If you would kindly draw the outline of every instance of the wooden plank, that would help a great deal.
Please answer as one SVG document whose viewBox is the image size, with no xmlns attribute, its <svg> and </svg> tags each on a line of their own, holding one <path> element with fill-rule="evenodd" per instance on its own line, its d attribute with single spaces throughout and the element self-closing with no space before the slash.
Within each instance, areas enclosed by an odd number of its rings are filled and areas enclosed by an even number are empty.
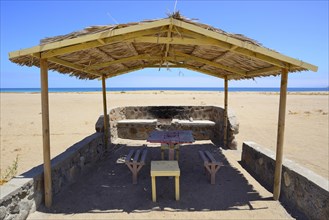
<svg viewBox="0 0 329 220">
<path fill-rule="evenodd" d="M 104 122 L 104 141 L 105 149 L 107 149 L 108 139 L 108 123 L 107 108 L 106 91 L 106 80 L 105 75 L 102 75 L 102 86 L 103 102 L 103 110 L 104 118 L 103 116 Z"/>
<path fill-rule="evenodd" d="M 283 152 L 284 136 L 285 124 L 286 106 L 287 90 L 288 76 L 288 72 L 286 69 L 282 69 L 281 79 L 280 94 L 279 112 L 278 121 L 277 143 L 276 154 L 275 172 L 274 177 L 274 183 L 273 196 L 274 200 L 279 200 L 281 188 L 282 165 Z"/>
<path fill-rule="evenodd" d="M 209 151 L 205 151 L 205 153 L 209 159 L 210 159 L 211 163 L 216 163 L 217 162 L 213 156 Z"/>
<path fill-rule="evenodd" d="M 44 171 L 44 180 L 45 204 L 48 208 L 52 206 L 52 185 L 51 170 L 50 141 L 49 118 L 49 112 L 48 89 L 48 64 L 46 59 L 41 59 L 40 61 L 41 89 L 41 94 L 42 116 L 42 123 L 43 145 L 43 155 L 44 165 L 43 163 Z"/>
<path fill-rule="evenodd" d="M 98 47 L 114 43 L 123 42 L 128 41 L 126 42 L 131 42 L 131 39 L 142 36 L 151 34 L 155 34 L 163 32 L 165 30 L 152 29 L 151 30 L 139 31 L 140 32 L 128 33 L 128 34 L 111 37 L 106 38 L 99 40 L 101 39 L 99 39 L 92 41 L 82 43 L 69 46 L 65 47 L 42 52 L 42 57 L 45 58 L 52 57 L 65 54 L 79 51 Z"/>
<path fill-rule="evenodd" d="M 90 66 L 84 69 L 89 70 L 101 68 L 107 67 L 114 64 L 117 64 L 125 62 L 140 60 L 147 59 L 155 59 L 153 55 L 153 57 L 149 54 L 142 54 L 134 56 L 124 58 L 111 61 L 97 64 Z"/>
<path fill-rule="evenodd" d="M 141 160 L 141 162 L 140 160 L 141 164 L 145 164 L 145 160 L 147 155 L 147 151 L 145 148 L 142 153 Z"/>
<path fill-rule="evenodd" d="M 208 163 L 209 161 L 206 157 L 203 151 L 199 151 L 199 154 L 200 156 L 204 162 L 204 163 Z"/>
<path fill-rule="evenodd" d="M 70 68 L 86 73 L 100 77 L 102 76 L 102 74 L 95 72 L 91 70 L 86 70 L 85 67 L 77 64 L 71 63 L 67 61 L 63 60 L 62 60 L 54 57 L 48 59 L 50 62 L 54 63 Z"/>
<path fill-rule="evenodd" d="M 93 34 L 86 35 L 71 39 L 68 39 L 60 41 L 42 45 L 35 46 L 30 48 L 14 51 L 9 53 L 9 58 L 13 58 L 40 52 L 56 49 L 83 43 L 100 39 L 117 36 L 139 31 L 142 31 L 159 27 L 169 25 L 170 23 L 170 19 L 161 19 L 163 20 L 152 21 L 154 22 L 143 23 L 136 25 L 126 27 L 117 29 L 113 29 Z"/>
<path fill-rule="evenodd" d="M 126 157 L 125 162 L 127 163 L 131 161 L 131 158 L 135 150 L 130 150 L 127 156 Z"/>
<path fill-rule="evenodd" d="M 246 75 L 246 71 L 243 71 L 239 69 L 226 66 L 223 65 L 218 63 L 213 62 L 209 60 L 204 59 L 199 57 L 194 56 L 179 52 L 176 51 L 172 53 L 176 54 L 175 55 L 184 57 L 188 59 L 192 60 L 208 65 L 218 68 L 222 69 L 229 72 L 244 76 Z"/>
<path fill-rule="evenodd" d="M 249 76 L 255 76 L 263 74 L 274 71 L 279 70 L 280 70 L 280 68 L 276 66 L 270 66 L 272 67 L 268 67 L 252 71 L 248 71 L 246 75 Z"/>
<path fill-rule="evenodd" d="M 134 156 L 133 162 L 136 163 L 137 163 L 139 158 L 140 152 L 140 150 L 137 150 Z"/>
<path fill-rule="evenodd" d="M 239 49 L 247 49 L 247 50 L 258 54 L 267 56 L 280 61 L 288 63 L 316 72 L 318 68 L 318 67 L 300 60 L 295 59 L 287 56 L 256 45 L 237 39 L 234 38 L 220 33 L 205 29 L 201 27 L 182 21 L 174 19 L 173 18 L 173 22 L 175 26 L 184 28 L 197 33 L 225 42 L 235 45 L 239 47 Z"/>
<path fill-rule="evenodd" d="M 228 122 L 228 81 L 227 76 L 224 80 L 224 132 L 223 136 L 224 142 L 224 147 L 227 147 L 227 138 Z"/>
</svg>

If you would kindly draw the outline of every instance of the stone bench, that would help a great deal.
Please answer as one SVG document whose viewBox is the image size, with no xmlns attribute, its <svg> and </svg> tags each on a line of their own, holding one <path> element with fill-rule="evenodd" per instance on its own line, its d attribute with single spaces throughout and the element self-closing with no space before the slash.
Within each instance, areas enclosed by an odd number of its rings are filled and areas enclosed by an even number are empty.
<svg viewBox="0 0 329 220">
<path fill-rule="evenodd" d="M 149 132 L 150 132 L 156 129 L 157 125 L 157 119 L 125 119 L 117 121 L 118 135 L 119 138 L 130 139 L 143 140 L 147 139 Z"/>
<path fill-rule="evenodd" d="M 206 120 L 199 120 L 201 119 L 195 120 L 187 120 L 173 119 L 172 122 L 173 127 L 180 130 L 190 130 L 194 133 L 193 134 L 195 140 L 212 140 L 214 137 L 215 132 L 216 128 L 215 129 L 216 124 L 214 121 Z"/>
</svg>

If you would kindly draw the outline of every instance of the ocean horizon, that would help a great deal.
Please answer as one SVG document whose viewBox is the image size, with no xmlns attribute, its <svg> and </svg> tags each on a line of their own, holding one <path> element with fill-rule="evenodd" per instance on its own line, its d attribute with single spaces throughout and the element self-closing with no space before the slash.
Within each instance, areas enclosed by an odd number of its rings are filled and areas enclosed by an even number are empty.
<svg viewBox="0 0 329 220">
<path fill-rule="evenodd" d="M 218 87 L 115 87 L 111 88 L 107 88 L 106 91 L 128 92 L 129 91 L 216 91 L 220 92 L 224 91 L 224 88 Z M 231 92 L 279 92 L 281 88 L 269 87 L 258 88 L 252 87 L 232 87 L 228 89 Z M 102 91 L 102 88 L 93 88 L 49 88 L 50 93 L 54 92 L 58 93 L 65 92 L 98 92 Z M 0 93 L 40 93 L 41 89 L 39 88 L 0 88 Z M 329 87 L 321 88 L 300 88 L 294 87 L 296 88 L 288 88 L 288 92 L 325 92 L 329 91 Z"/>
</svg>

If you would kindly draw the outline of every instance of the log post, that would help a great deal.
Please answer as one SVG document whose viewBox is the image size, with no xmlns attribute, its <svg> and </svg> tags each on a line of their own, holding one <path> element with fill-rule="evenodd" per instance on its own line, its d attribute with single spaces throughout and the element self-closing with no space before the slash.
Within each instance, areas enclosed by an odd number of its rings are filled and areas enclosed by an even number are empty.
<svg viewBox="0 0 329 220">
<path fill-rule="evenodd" d="M 223 133 L 224 137 L 224 147 L 227 147 L 227 136 L 228 120 L 228 82 L 227 77 L 225 77 L 224 84 L 224 135 Z"/>
<path fill-rule="evenodd" d="M 286 109 L 287 86 L 288 77 L 288 73 L 287 69 L 282 69 L 281 80 L 279 109 L 278 124 L 277 140 L 276 157 L 275 170 L 273 196 L 274 200 L 278 200 L 280 196 L 281 185 L 282 165 L 283 150 L 284 136 L 285 121 Z"/>
<path fill-rule="evenodd" d="M 103 116 L 104 120 L 104 143 L 107 150 L 108 134 L 108 123 L 107 110 L 106 93 L 106 80 L 105 75 L 102 75 L 102 86 L 103 100 L 103 104 L 104 118 Z"/>
<path fill-rule="evenodd" d="M 45 206 L 49 208 L 52 204 L 52 182 L 51 177 L 50 142 L 49 119 L 49 113 L 48 90 L 48 64 L 46 59 L 40 59 L 40 67 L 41 89 L 41 94 L 42 116 L 42 120 L 43 142 L 43 154 L 44 166 L 43 164 L 44 170 L 44 182 L 45 202 Z"/>
</svg>

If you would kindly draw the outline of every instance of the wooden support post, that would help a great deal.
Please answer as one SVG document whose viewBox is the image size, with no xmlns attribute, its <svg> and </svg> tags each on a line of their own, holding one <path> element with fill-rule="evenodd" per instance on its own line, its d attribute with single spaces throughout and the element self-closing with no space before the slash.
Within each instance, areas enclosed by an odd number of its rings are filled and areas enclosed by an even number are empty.
<svg viewBox="0 0 329 220">
<path fill-rule="evenodd" d="M 107 148 L 108 136 L 108 123 L 107 110 L 106 93 L 106 86 L 105 79 L 106 81 L 105 75 L 102 75 L 102 84 L 103 100 L 103 104 L 104 118 L 103 116 L 104 120 L 104 143 L 106 148 Z"/>
<path fill-rule="evenodd" d="M 225 77 L 224 84 L 224 147 L 227 147 L 227 136 L 228 120 L 228 81 L 227 77 Z"/>
<path fill-rule="evenodd" d="M 274 200 L 278 200 L 280 196 L 281 185 L 282 165 L 283 150 L 284 136 L 285 121 L 286 109 L 287 84 L 288 78 L 288 73 L 287 69 L 282 69 L 281 80 L 279 109 L 278 124 L 277 142 L 276 157 L 275 172 L 274 179 L 274 183 L 273 196 Z"/>
<path fill-rule="evenodd" d="M 44 170 L 44 182 L 45 202 L 45 206 L 49 208 L 52 204 L 52 182 L 51 177 L 50 142 L 49 119 L 49 113 L 48 90 L 48 64 L 46 59 L 40 59 L 40 67 L 41 89 L 41 93 L 42 115 L 42 120 L 43 142 L 43 148 Z"/>
</svg>

